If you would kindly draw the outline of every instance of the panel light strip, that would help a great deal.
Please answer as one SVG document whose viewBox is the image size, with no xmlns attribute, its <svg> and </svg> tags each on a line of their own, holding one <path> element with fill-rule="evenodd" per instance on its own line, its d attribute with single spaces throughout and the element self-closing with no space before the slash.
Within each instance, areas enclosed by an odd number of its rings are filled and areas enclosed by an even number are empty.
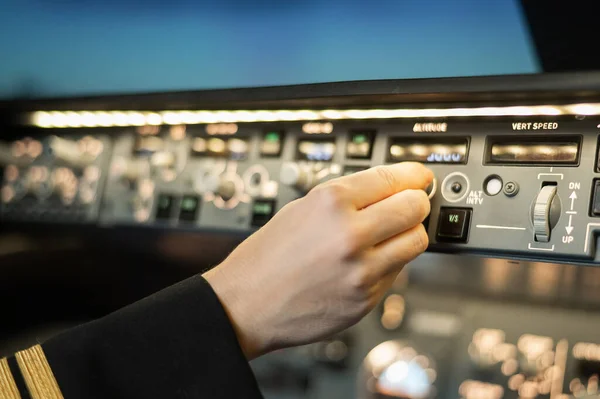
<svg viewBox="0 0 600 399">
<path fill-rule="evenodd" d="M 150 112 L 146 111 L 39 111 L 29 114 L 26 120 L 29 125 L 45 128 L 63 128 L 129 126 L 164 125 L 186 125 L 220 123 L 247 123 L 260 122 L 346 120 L 420 118 L 526 116 L 593 115 L 600 115 L 600 103 L 588 103 L 586 104 L 517 106 L 461 108 L 385 109 L 355 109 L 289 110 L 191 110 Z"/>
</svg>

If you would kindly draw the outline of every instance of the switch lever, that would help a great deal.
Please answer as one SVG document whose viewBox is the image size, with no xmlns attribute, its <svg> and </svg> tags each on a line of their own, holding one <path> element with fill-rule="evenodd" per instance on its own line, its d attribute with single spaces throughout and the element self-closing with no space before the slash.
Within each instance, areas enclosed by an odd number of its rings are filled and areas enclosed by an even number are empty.
<svg viewBox="0 0 600 399">
<path fill-rule="evenodd" d="M 557 185 L 546 185 L 541 189 L 536 198 L 533 210 L 533 215 L 534 239 L 539 242 L 549 242 L 552 228 L 555 221 L 560 214 L 560 204 L 558 203 L 553 206 L 553 201 L 556 199 Z"/>
</svg>

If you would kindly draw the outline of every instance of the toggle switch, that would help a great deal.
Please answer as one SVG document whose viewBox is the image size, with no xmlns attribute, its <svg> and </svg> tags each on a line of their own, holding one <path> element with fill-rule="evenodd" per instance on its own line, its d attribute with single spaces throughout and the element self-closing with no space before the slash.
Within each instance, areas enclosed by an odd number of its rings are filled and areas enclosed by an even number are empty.
<svg viewBox="0 0 600 399">
<path fill-rule="evenodd" d="M 534 231 L 534 240 L 540 242 L 549 242 L 550 240 L 552 228 L 556 225 L 560 216 L 561 209 L 560 200 L 557 194 L 557 187 L 556 183 L 543 186 L 537 196 L 533 205 L 532 214 L 532 219 Z"/>
</svg>

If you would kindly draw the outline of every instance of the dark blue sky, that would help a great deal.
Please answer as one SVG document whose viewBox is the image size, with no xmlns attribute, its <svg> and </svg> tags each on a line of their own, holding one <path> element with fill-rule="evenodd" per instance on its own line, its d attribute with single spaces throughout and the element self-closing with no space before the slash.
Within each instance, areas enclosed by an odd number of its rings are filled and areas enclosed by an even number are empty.
<svg viewBox="0 0 600 399">
<path fill-rule="evenodd" d="M 538 72 L 538 66 L 518 2 L 514 0 L 394 0 L 349 1 L 281 0 L 277 1 L 227 0 L 215 1 L 157 0 L 1 0 L 0 13 L 0 97 L 12 96 L 26 90 L 40 96 L 151 91 L 302 83 L 345 80 L 458 76 Z"/>
</svg>

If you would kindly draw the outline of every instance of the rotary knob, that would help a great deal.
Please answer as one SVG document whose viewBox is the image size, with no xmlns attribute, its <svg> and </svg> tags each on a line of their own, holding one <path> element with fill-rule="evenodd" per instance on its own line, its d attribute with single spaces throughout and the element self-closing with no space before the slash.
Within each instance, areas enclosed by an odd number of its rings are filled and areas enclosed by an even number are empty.
<svg viewBox="0 0 600 399">
<path fill-rule="evenodd" d="M 301 191 L 306 192 L 310 191 L 317 183 L 317 180 L 315 175 L 308 166 L 302 165 L 293 162 L 283 163 L 280 172 L 280 181 L 284 184 L 295 188 Z"/>
<path fill-rule="evenodd" d="M 236 187 L 235 183 L 231 180 L 221 180 L 216 190 L 215 189 L 215 194 L 221 197 L 226 202 L 230 200 L 235 196 L 236 192 Z"/>
<path fill-rule="evenodd" d="M 221 198 L 225 202 L 229 202 L 241 191 L 243 191 L 243 183 L 238 175 L 211 175 L 206 178 L 206 187 L 208 191 L 213 192 L 216 196 Z"/>
<path fill-rule="evenodd" d="M 557 185 L 547 185 L 542 187 L 535 200 L 532 209 L 532 218 L 534 233 L 534 240 L 540 242 L 549 242 L 550 240 L 552 230 L 556 225 L 560 216 L 561 208 L 560 198 L 557 194 Z"/>
</svg>

